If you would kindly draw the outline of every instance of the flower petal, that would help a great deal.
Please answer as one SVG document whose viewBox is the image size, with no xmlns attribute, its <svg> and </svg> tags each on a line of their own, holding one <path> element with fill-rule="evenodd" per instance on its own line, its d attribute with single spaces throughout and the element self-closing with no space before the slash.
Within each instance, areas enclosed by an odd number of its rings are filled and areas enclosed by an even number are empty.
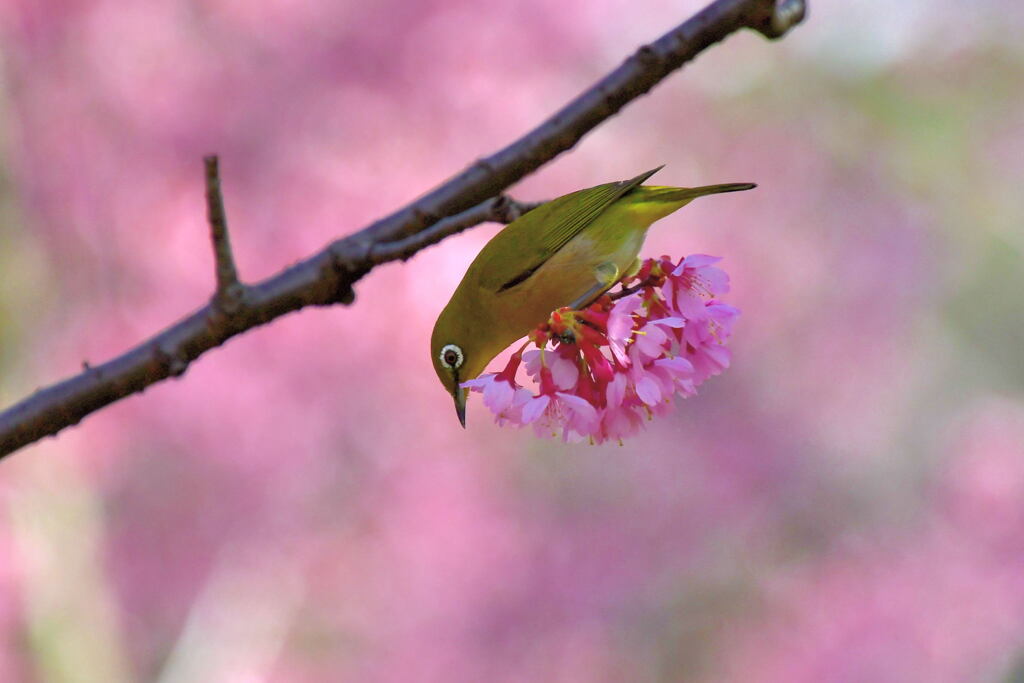
<svg viewBox="0 0 1024 683">
<path fill-rule="evenodd" d="M 579 416 L 589 421 L 596 421 L 598 416 L 596 408 L 583 398 L 578 396 L 562 392 L 555 393 L 566 405 L 571 410 Z"/>
<path fill-rule="evenodd" d="M 655 324 L 662 325 L 673 328 L 683 328 L 686 324 L 686 319 L 681 317 L 665 317 L 667 318 L 662 318 L 651 320 L 649 324 Z"/>
<path fill-rule="evenodd" d="M 579 369 L 574 361 L 559 355 L 549 354 L 548 359 L 552 374 L 552 378 L 557 388 L 566 391 L 572 390 L 576 386 L 579 376 Z"/>
<path fill-rule="evenodd" d="M 684 358 L 678 357 L 659 359 L 654 362 L 656 366 L 665 368 L 674 374 L 681 375 L 691 374 L 694 369 L 692 364 Z"/>
<path fill-rule="evenodd" d="M 538 349 L 531 349 L 524 352 L 522 356 L 526 372 L 536 381 L 538 380 L 540 372 L 542 366 L 540 358 L 541 358 L 541 351 Z"/>
<path fill-rule="evenodd" d="M 712 267 L 703 269 L 698 273 L 698 277 L 705 289 L 712 294 L 718 294 L 727 293 L 730 288 L 729 276 L 722 269 Z"/>
<path fill-rule="evenodd" d="M 465 381 L 459 384 L 461 387 L 477 391 L 482 391 L 493 382 L 496 375 L 496 373 L 488 373 L 480 375 L 476 378 Z"/>
<path fill-rule="evenodd" d="M 612 381 L 608 385 L 606 391 L 606 397 L 607 405 L 611 408 L 616 408 L 622 405 L 625 395 L 627 384 L 627 378 L 625 374 L 618 372 L 614 376 Z"/>
<path fill-rule="evenodd" d="M 524 405 L 522 412 L 522 424 L 529 424 L 536 421 L 544 412 L 551 400 L 549 395 L 541 395 L 532 398 L 529 402 Z"/>
<path fill-rule="evenodd" d="M 645 374 L 638 379 L 635 384 L 635 389 L 638 397 L 647 405 L 652 406 L 660 402 L 661 398 L 661 392 L 657 382 L 652 378 Z"/>
<path fill-rule="evenodd" d="M 681 275 L 684 269 L 697 269 L 709 266 L 722 260 L 722 257 L 718 257 L 705 254 L 694 254 L 686 257 L 672 273 L 673 276 Z"/>
<path fill-rule="evenodd" d="M 511 403 L 515 393 L 515 389 L 512 384 L 504 380 L 495 380 L 484 388 L 483 397 L 483 402 L 493 413 L 498 414 L 504 411 Z"/>
</svg>

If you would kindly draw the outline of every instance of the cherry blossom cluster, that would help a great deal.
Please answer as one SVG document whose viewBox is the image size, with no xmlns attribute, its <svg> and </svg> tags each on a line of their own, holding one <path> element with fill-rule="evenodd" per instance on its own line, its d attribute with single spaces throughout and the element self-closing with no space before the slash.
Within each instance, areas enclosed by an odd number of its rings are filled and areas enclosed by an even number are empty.
<svg viewBox="0 0 1024 683">
<path fill-rule="evenodd" d="M 463 383 L 464 387 L 483 394 L 483 401 L 499 425 L 532 426 L 538 436 L 561 436 L 565 441 L 617 442 L 641 429 L 645 421 L 669 412 L 674 396 L 691 397 L 702 382 L 730 366 L 730 352 L 726 345 L 739 311 L 717 299 L 729 290 L 728 275 L 715 265 L 721 258 L 697 254 L 675 263 L 666 256 L 645 261 L 637 273 L 621 281 L 621 290 L 604 295 L 584 310 L 560 309 L 552 313 L 549 320 L 531 333 L 528 342 L 512 355 L 505 369 Z M 517 376 L 522 367 L 534 383 L 533 390 L 518 384 Z"/>
</svg>

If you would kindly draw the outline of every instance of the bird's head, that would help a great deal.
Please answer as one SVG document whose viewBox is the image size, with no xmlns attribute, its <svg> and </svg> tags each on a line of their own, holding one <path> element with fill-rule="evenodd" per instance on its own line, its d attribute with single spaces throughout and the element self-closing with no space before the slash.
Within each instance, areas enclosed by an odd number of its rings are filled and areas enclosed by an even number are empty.
<svg viewBox="0 0 1024 683">
<path fill-rule="evenodd" d="M 461 424 L 465 427 L 466 390 L 459 384 L 476 377 L 483 371 L 490 358 L 476 337 L 473 329 L 467 325 L 467 316 L 460 316 L 449 308 L 443 311 L 434 328 L 431 341 L 431 356 L 434 369 L 447 392 L 453 397 L 457 414 Z"/>
</svg>

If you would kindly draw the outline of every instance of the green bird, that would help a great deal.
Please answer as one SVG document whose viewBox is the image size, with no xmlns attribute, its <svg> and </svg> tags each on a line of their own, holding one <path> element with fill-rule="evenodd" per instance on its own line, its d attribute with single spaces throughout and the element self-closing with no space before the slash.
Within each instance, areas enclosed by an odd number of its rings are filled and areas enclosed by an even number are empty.
<svg viewBox="0 0 1024 683">
<path fill-rule="evenodd" d="M 506 226 L 487 243 L 469 267 L 462 280 L 436 321 L 431 338 L 431 357 L 438 378 L 454 399 L 457 416 L 465 428 L 466 391 L 460 384 L 479 375 L 498 353 L 548 319 L 552 311 L 561 307 L 584 308 L 638 265 L 637 257 L 650 225 L 701 196 L 755 188 L 753 183 L 734 183 L 688 188 L 640 185 L 663 167 L 659 167 L 628 180 L 604 184 L 567 194 L 537 207 Z"/>
</svg>

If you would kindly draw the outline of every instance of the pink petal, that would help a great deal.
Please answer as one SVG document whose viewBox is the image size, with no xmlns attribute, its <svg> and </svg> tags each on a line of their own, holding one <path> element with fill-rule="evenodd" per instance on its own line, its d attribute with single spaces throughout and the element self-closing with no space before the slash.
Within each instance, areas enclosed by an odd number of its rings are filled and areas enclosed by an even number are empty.
<svg viewBox="0 0 1024 683">
<path fill-rule="evenodd" d="M 684 338 L 691 346 L 702 346 L 711 336 L 710 331 L 706 320 L 695 320 L 684 328 Z"/>
<path fill-rule="evenodd" d="M 691 320 L 705 317 L 705 299 L 691 289 L 679 291 L 674 302 L 674 310 L 682 315 L 686 319 Z"/>
<path fill-rule="evenodd" d="M 557 392 L 556 395 L 565 403 L 568 408 L 585 421 L 590 422 L 596 422 L 598 416 L 595 407 L 581 397 L 563 392 Z"/>
<path fill-rule="evenodd" d="M 608 438 L 621 439 L 629 436 L 636 432 L 643 424 L 641 419 L 631 408 L 618 408 L 618 409 L 606 411 L 602 420 L 602 424 L 604 431 Z"/>
<path fill-rule="evenodd" d="M 686 257 L 683 261 L 672 273 L 673 276 L 678 276 L 682 274 L 685 269 L 697 269 L 709 266 L 722 260 L 722 257 L 718 257 L 704 254 L 694 254 Z"/>
<path fill-rule="evenodd" d="M 667 307 L 671 310 L 676 310 L 676 306 L 675 302 L 676 294 L 675 290 L 677 289 L 673 280 L 671 279 L 667 279 L 661 288 L 661 294 L 666 303 Z"/>
<path fill-rule="evenodd" d="M 649 324 L 653 324 L 662 325 L 673 328 L 681 328 L 685 326 L 687 321 L 681 317 L 665 317 L 667 318 L 662 318 L 651 320 Z"/>
<path fill-rule="evenodd" d="M 533 397 L 531 401 L 524 406 L 522 412 L 522 424 L 529 424 L 537 420 L 544 412 L 551 400 L 549 395 L 540 395 L 542 396 Z"/>
<path fill-rule="evenodd" d="M 573 361 L 561 356 L 557 356 L 553 354 L 548 354 L 549 367 L 552 373 L 552 378 L 556 386 L 560 389 L 566 391 L 572 390 L 576 385 L 579 375 L 579 371 L 576 365 Z"/>
<path fill-rule="evenodd" d="M 708 317 L 718 323 L 721 328 L 725 330 L 728 335 L 733 325 L 740 314 L 739 309 L 729 305 L 715 302 L 717 303 L 709 304 L 706 308 L 706 313 Z"/>
<path fill-rule="evenodd" d="M 627 376 L 619 371 L 608 385 L 606 391 L 606 400 L 609 407 L 617 408 L 622 405 L 624 398 L 627 385 Z"/>
<path fill-rule="evenodd" d="M 703 348 L 704 353 L 708 356 L 718 365 L 723 369 L 728 367 L 731 359 L 731 353 L 729 349 L 724 346 L 718 344 L 714 344 Z"/>
<path fill-rule="evenodd" d="M 659 359 L 655 361 L 655 365 L 666 369 L 675 375 L 685 376 L 693 373 L 694 369 L 692 363 L 681 357 L 666 359 Z"/>
<path fill-rule="evenodd" d="M 639 294 L 634 294 L 616 301 L 609 316 L 607 327 L 609 345 L 616 360 L 623 364 L 629 364 L 625 353 L 626 346 L 633 335 L 635 324 L 633 313 L 642 305 L 642 300 Z"/>
<path fill-rule="evenodd" d="M 522 356 L 526 371 L 535 381 L 539 381 L 539 377 L 541 366 L 540 356 L 542 352 L 538 349 L 531 349 L 524 352 Z"/>
<path fill-rule="evenodd" d="M 496 375 L 496 373 L 487 373 L 481 375 L 474 379 L 468 380 L 460 383 L 460 386 L 468 389 L 482 391 L 493 382 Z"/>
<path fill-rule="evenodd" d="M 628 339 L 632 332 L 634 325 L 633 315 L 643 302 L 639 294 L 636 293 L 616 301 L 609 316 L 607 328 L 609 337 L 621 340 Z"/>
<path fill-rule="evenodd" d="M 660 398 L 658 404 L 649 404 L 656 405 L 663 403 L 665 399 L 671 396 L 676 391 L 676 381 L 673 375 L 664 369 L 652 364 L 649 368 L 647 376 L 657 383 Z"/>
<path fill-rule="evenodd" d="M 514 388 L 509 382 L 502 380 L 494 380 L 484 389 L 483 396 L 483 402 L 493 413 L 498 414 L 505 410 L 512 402 L 515 392 Z"/>
<path fill-rule="evenodd" d="M 637 352 L 648 358 L 653 358 L 662 355 L 664 351 L 663 347 L 668 340 L 667 334 L 657 326 L 649 323 L 640 330 L 634 342 L 634 346 L 637 350 Z"/>
<path fill-rule="evenodd" d="M 638 293 L 634 293 L 630 295 L 617 300 L 613 305 L 611 315 L 630 315 L 636 311 L 642 304 L 642 296 Z"/>
<path fill-rule="evenodd" d="M 629 359 L 626 353 L 625 344 L 611 338 L 610 343 L 610 348 L 615 359 L 624 366 L 628 367 L 630 363 Z"/>
<path fill-rule="evenodd" d="M 661 392 L 656 381 L 647 375 L 643 375 L 635 384 L 635 389 L 638 397 L 647 405 L 656 405 L 661 399 Z"/>
<path fill-rule="evenodd" d="M 522 409 L 527 403 L 533 399 L 533 393 L 521 387 L 516 389 L 511 404 L 504 410 L 496 416 L 496 421 L 499 426 L 503 426 L 507 422 L 520 426 L 525 424 L 522 420 Z"/>
<path fill-rule="evenodd" d="M 706 268 L 699 272 L 698 277 L 710 294 L 720 294 L 728 292 L 730 287 L 729 277 L 724 271 L 718 268 Z"/>
</svg>

